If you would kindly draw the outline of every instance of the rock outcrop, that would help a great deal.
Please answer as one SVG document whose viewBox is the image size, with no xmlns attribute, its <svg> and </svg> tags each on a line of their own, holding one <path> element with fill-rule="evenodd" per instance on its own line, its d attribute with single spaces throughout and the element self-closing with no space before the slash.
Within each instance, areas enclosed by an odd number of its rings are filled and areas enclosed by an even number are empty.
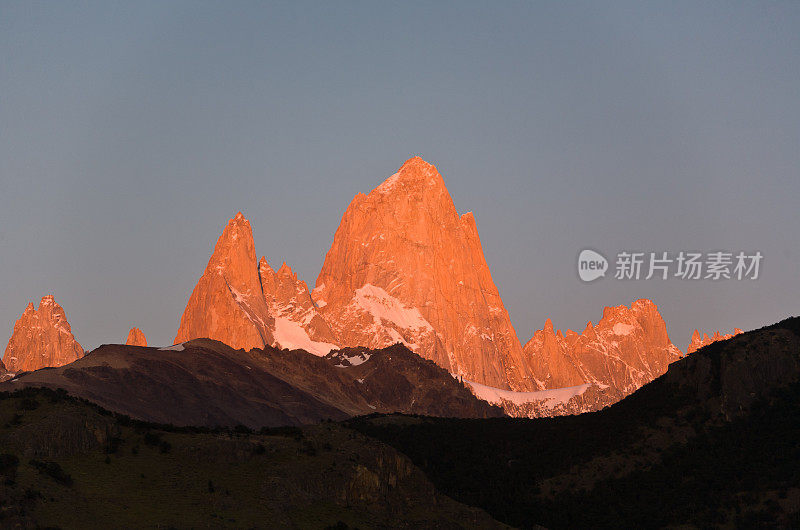
<svg viewBox="0 0 800 530">
<path fill-rule="evenodd" d="M 344 214 L 311 295 L 342 346 L 381 347 L 400 342 L 451 372 L 467 379 L 495 387 L 518 390 L 536 390 L 537 386 L 524 361 L 520 344 L 483 255 L 474 217 L 471 213 L 459 215 L 437 169 L 417 156 L 404 163 L 398 171 L 367 195 L 357 194 Z"/>
<path fill-rule="evenodd" d="M 538 331 L 524 347 L 526 358 L 539 385 L 544 389 L 561 391 L 562 400 L 555 400 L 547 394 L 501 396 L 510 403 L 503 404 L 506 411 L 513 415 L 554 415 L 552 413 L 578 413 L 597 410 L 617 401 L 665 373 L 669 364 L 681 358 L 682 352 L 671 343 L 666 330 L 666 326 L 655 305 L 650 300 L 639 299 L 630 306 L 605 307 L 603 316 L 595 327 L 589 321 L 581 334 L 571 330 L 555 332 L 551 320 L 547 320 L 543 329 Z M 578 388 L 579 392 L 568 392 Z"/>
<path fill-rule="evenodd" d="M 337 346 L 334 333 L 317 311 L 305 282 L 301 281 L 285 262 L 276 273 L 264 257 L 257 261 L 250 222 L 239 212 L 228 224 L 217 242 L 214 252 L 203 275 L 198 282 L 185 309 L 175 343 L 179 343 L 198 338 L 210 338 L 224 343 L 236 349 L 262 348 L 272 346 L 290 349 L 303 349 L 317 355 L 324 355 Z"/>
<path fill-rule="evenodd" d="M 716 331 L 710 336 L 705 332 L 701 338 L 699 331 L 695 329 L 692 335 L 691 340 L 687 348 L 687 354 L 691 354 L 700 348 L 721 340 L 727 340 L 744 332 L 740 328 L 735 328 L 733 333 L 729 334 L 722 334 L 718 331 Z"/>
<path fill-rule="evenodd" d="M 259 273 L 263 293 L 271 315 L 274 319 L 274 345 L 290 349 L 302 349 L 317 355 L 325 355 L 336 346 L 337 339 L 330 327 L 319 313 L 311 297 L 305 281 L 298 280 L 297 276 L 285 262 L 275 273 L 263 256 L 259 263 Z"/>
<path fill-rule="evenodd" d="M 175 344 L 198 338 L 208 338 L 220 341 L 236 349 L 262 348 L 275 342 L 272 333 L 274 321 L 270 315 L 262 291 L 252 232 L 249 221 L 239 212 L 227 225 L 217 242 L 213 253 L 203 274 L 194 289 L 183 314 L 175 340 Z"/>
<path fill-rule="evenodd" d="M 13 373 L 36 370 L 45 367 L 62 366 L 83 357 L 84 351 L 73 335 L 64 310 L 54 299 L 53 295 L 47 295 L 40 300 L 39 309 L 35 309 L 33 303 L 29 303 L 15 325 L 13 333 L 5 350 L 3 361 L 8 371 Z"/>
<path fill-rule="evenodd" d="M 145 336 L 143 332 L 137 327 L 132 327 L 129 332 L 126 341 L 126 345 L 141 346 L 147 346 L 147 341 Z"/>
</svg>

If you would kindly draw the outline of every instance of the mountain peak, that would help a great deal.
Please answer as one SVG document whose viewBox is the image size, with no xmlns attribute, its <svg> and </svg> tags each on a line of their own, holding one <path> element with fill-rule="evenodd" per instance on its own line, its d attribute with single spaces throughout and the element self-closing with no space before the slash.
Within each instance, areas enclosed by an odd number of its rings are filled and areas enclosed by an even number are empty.
<svg viewBox="0 0 800 530">
<path fill-rule="evenodd" d="M 141 330 L 137 326 L 130 329 L 126 342 L 126 345 L 142 346 L 147 347 L 147 341 L 145 336 Z"/>
<path fill-rule="evenodd" d="M 380 194 L 403 193 L 434 189 L 439 189 L 446 192 L 446 188 L 443 179 L 435 166 L 427 162 L 418 156 L 414 156 L 403 163 L 396 173 L 388 178 L 374 190 Z"/>
<path fill-rule="evenodd" d="M 43 306 L 57 305 L 55 302 L 54 295 L 50 294 L 42 297 L 40 303 L 39 307 L 40 311 Z"/>
<path fill-rule="evenodd" d="M 416 155 L 409 159 L 391 176 L 365 196 L 357 195 L 346 209 L 315 285 L 315 299 L 323 317 L 327 320 L 342 346 L 384 347 L 399 342 L 450 371 L 474 382 L 502 388 L 528 389 L 537 388 L 527 369 L 519 342 L 485 260 L 472 214 L 459 215 L 436 167 Z"/>
<path fill-rule="evenodd" d="M 263 294 L 251 226 L 248 220 L 239 211 L 234 218 L 230 219 L 218 239 L 212 255 L 204 272 L 194 289 L 182 317 L 175 344 L 197 338 L 209 338 L 221 341 L 234 348 L 261 348 L 274 342 L 269 328 L 271 321 Z"/>
<path fill-rule="evenodd" d="M 63 309 L 55 300 L 53 294 L 42 297 L 38 311 L 33 308 L 33 304 L 29 303 L 15 325 L 13 333 L 6 348 L 3 360 L 8 370 L 14 372 L 36 370 L 43 367 L 60 366 L 71 362 L 83 356 L 83 350 L 74 337 Z"/>
<path fill-rule="evenodd" d="M 277 272 L 279 275 L 292 277 L 296 279 L 296 275 L 293 272 L 289 265 L 284 261 L 281 266 Z"/>
<path fill-rule="evenodd" d="M 723 334 L 717 330 L 713 332 L 710 337 L 708 333 L 704 332 L 701 337 L 700 333 L 696 328 L 691 337 L 690 342 L 687 348 L 687 354 L 690 354 L 703 347 L 715 342 L 729 339 L 744 332 L 739 328 L 735 328 L 732 334 Z"/>
</svg>

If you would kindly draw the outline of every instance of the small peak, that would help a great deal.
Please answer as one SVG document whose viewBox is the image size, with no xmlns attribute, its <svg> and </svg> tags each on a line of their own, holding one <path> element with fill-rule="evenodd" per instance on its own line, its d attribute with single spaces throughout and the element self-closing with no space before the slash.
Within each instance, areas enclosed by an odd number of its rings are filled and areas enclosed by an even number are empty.
<svg viewBox="0 0 800 530">
<path fill-rule="evenodd" d="M 584 333 L 589 332 L 594 330 L 594 328 L 591 321 L 588 321 L 584 329 Z"/>
<path fill-rule="evenodd" d="M 51 305 L 55 303 L 54 296 L 55 295 L 50 294 L 43 297 L 42 298 L 40 302 L 40 306 L 43 305 Z"/>
<path fill-rule="evenodd" d="M 556 334 L 558 338 L 563 339 L 564 339 L 564 336 L 561 330 L 559 329 Z"/>
<path fill-rule="evenodd" d="M 385 194 L 405 188 L 409 189 L 424 190 L 441 188 L 446 190 L 443 179 L 434 165 L 428 163 L 418 156 L 409 159 L 399 168 L 397 172 L 389 177 L 379 186 L 374 190 L 381 194 Z"/>
<path fill-rule="evenodd" d="M 602 320 L 606 320 L 614 318 L 618 315 L 622 306 L 607 306 L 603 308 L 603 313 Z"/>
<path fill-rule="evenodd" d="M 126 345 L 142 346 L 146 347 L 147 343 L 146 338 L 143 332 L 137 327 L 130 328 L 126 342 Z"/>
<path fill-rule="evenodd" d="M 707 333 L 704 333 L 703 336 L 703 341 L 709 341 L 710 339 Z"/>
<path fill-rule="evenodd" d="M 31 302 L 29 302 L 26 307 L 24 313 L 28 313 L 35 312 L 35 307 L 33 303 Z"/>
<path fill-rule="evenodd" d="M 259 271 L 266 272 L 274 273 L 274 271 L 269 264 L 264 256 L 262 256 L 259 261 Z"/>
<path fill-rule="evenodd" d="M 422 170 L 426 171 L 431 169 L 436 170 L 435 166 L 427 162 L 419 156 L 415 155 L 404 162 L 399 170 L 399 172 L 410 170 Z"/>
<path fill-rule="evenodd" d="M 286 262 L 284 260 L 281 266 L 278 271 L 278 274 L 285 275 L 291 275 L 292 271 L 290 267 Z"/>
<path fill-rule="evenodd" d="M 549 334 L 553 334 L 554 332 L 553 324 L 550 318 L 547 318 L 543 330 Z"/>
<path fill-rule="evenodd" d="M 238 212 L 234 217 L 230 219 L 227 225 L 226 229 L 234 228 L 238 232 L 239 227 L 245 227 L 249 228 L 250 226 L 249 220 L 241 213 L 243 212 Z"/>
<path fill-rule="evenodd" d="M 632 304 L 631 309 L 635 311 L 639 311 L 650 310 L 657 307 L 652 300 L 644 298 L 641 299 L 638 299 Z"/>
<path fill-rule="evenodd" d="M 739 328 L 734 328 L 734 335 L 742 334 L 743 332 L 743 330 Z"/>
<path fill-rule="evenodd" d="M 695 329 L 693 333 L 691 338 L 692 342 L 696 342 L 700 340 L 700 336 L 699 331 L 698 329 Z"/>
</svg>

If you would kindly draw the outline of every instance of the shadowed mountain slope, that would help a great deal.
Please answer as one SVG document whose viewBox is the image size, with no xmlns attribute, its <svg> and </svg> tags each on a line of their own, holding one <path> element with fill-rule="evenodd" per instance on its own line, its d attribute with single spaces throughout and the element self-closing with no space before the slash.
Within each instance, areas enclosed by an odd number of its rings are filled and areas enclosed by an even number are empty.
<svg viewBox="0 0 800 530">
<path fill-rule="evenodd" d="M 800 521 L 800 445 L 800 318 L 792 318 L 777 324 L 711 344 L 670 365 L 668 372 L 617 404 L 598 412 L 563 418 L 469 420 L 395 417 L 357 418 L 348 424 L 392 445 L 412 458 L 441 490 L 459 501 L 484 508 L 498 520 L 521 527 L 539 524 L 555 528 L 594 527 L 660 527 L 687 524 L 699 527 L 722 526 L 797 526 Z"/>
<path fill-rule="evenodd" d="M 162 349 L 121 345 L 103 345 L 70 365 L 22 374 L 0 386 L 0 391 L 39 386 L 66 389 L 69 393 L 89 400 L 111 410 L 144 420 L 179 425 L 230 426 L 241 424 L 253 427 L 317 423 L 327 419 L 340 420 L 356 415 L 377 412 L 397 412 L 460 417 L 488 417 L 501 415 L 501 410 L 478 400 L 462 385 L 441 368 L 398 345 L 380 350 L 345 350 L 322 358 L 300 350 L 256 349 L 244 352 L 209 339 L 196 340 Z"/>
<path fill-rule="evenodd" d="M 0 528 L 288 528 L 506 528 L 478 509 L 468 507 L 438 493 L 420 470 L 394 449 L 335 423 L 254 431 L 240 427 L 224 430 L 181 428 L 137 422 L 55 391 L 32 388 L 13 393 L 0 392 Z"/>
</svg>

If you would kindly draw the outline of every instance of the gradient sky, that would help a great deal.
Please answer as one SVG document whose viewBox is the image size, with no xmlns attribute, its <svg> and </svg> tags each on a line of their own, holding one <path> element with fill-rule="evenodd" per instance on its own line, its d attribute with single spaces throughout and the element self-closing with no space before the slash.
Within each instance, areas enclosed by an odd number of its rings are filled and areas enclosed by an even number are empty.
<svg viewBox="0 0 800 530">
<path fill-rule="evenodd" d="M 4 346 L 27 302 L 54 292 L 84 348 L 124 340 L 131 325 L 142 328 L 151 344 L 172 344 L 186 302 L 226 221 L 240 209 L 252 222 L 257 251 L 277 267 L 285 259 L 312 287 L 345 207 L 356 193 L 370 191 L 415 153 L 438 166 L 460 213 L 474 210 L 486 258 L 522 342 L 550 316 L 557 328 L 579 330 L 602 315 L 603 306 L 625 304 L 643 296 L 655 300 L 665 318 L 672 341 L 684 349 L 693 329 L 753 329 L 800 312 L 800 3 L 670 2 L 666 3 L 362 2 L 102 2 L 0 2 L 0 325 L 0 341 Z M 616 280 L 607 278 L 585 285 L 576 276 L 576 254 L 588 246 L 611 257 L 621 250 L 759 250 L 766 256 L 757 281 Z"/>
</svg>

